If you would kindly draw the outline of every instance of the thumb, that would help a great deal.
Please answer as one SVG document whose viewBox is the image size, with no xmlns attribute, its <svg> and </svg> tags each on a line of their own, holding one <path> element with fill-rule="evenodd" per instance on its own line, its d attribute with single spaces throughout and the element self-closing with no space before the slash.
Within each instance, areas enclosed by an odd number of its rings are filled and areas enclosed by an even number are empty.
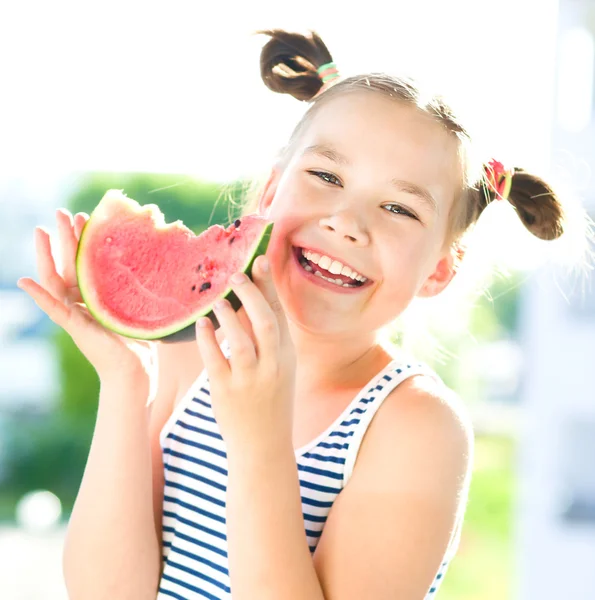
<svg viewBox="0 0 595 600">
<path fill-rule="evenodd" d="M 35 302 L 40 309 L 47 314 L 52 321 L 70 333 L 69 328 L 71 320 L 71 309 L 52 295 L 44 288 L 32 279 L 28 278 L 22 278 L 17 281 L 17 286 L 28 294 Z"/>
</svg>

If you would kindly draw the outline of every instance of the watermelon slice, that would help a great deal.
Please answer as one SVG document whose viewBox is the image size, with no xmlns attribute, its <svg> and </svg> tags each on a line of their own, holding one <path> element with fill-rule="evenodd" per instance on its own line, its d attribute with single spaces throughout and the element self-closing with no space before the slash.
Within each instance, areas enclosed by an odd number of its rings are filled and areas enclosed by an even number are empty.
<svg viewBox="0 0 595 600">
<path fill-rule="evenodd" d="M 197 236 L 179 221 L 167 224 L 157 205 L 140 205 L 119 190 L 109 190 L 94 210 L 81 235 L 77 252 L 76 267 L 81 295 L 90 313 L 107 328 L 121 335 L 138 339 L 172 341 L 190 340 L 195 338 L 194 324 L 199 317 L 208 316 L 217 328 L 218 323 L 211 308 L 216 299 L 227 298 L 236 311 L 241 305 L 228 283 L 229 277 L 240 270 L 250 276 L 253 262 L 257 256 L 266 252 L 273 224 L 265 218 L 255 215 L 244 216 L 226 228 L 215 224 Z"/>
</svg>

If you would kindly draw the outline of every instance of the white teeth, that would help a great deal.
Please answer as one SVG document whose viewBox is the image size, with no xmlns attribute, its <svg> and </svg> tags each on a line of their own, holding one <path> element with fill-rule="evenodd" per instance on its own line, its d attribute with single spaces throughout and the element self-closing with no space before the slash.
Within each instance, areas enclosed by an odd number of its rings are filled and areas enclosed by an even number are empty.
<svg viewBox="0 0 595 600">
<path fill-rule="evenodd" d="M 309 261 L 320 266 L 323 269 L 328 271 L 333 274 L 347 276 L 356 281 L 363 282 L 367 281 L 367 278 L 352 270 L 338 261 L 317 253 L 302 249 L 302 255 Z"/>
<path fill-rule="evenodd" d="M 328 270 L 331 265 L 332 262 L 330 258 L 326 256 L 322 256 L 318 262 L 317 264 L 322 268 L 326 270 Z"/>
<path fill-rule="evenodd" d="M 333 274 L 341 274 L 341 273 L 343 266 L 341 262 L 334 260 L 328 268 L 328 271 Z"/>
<path fill-rule="evenodd" d="M 316 270 L 314 274 L 316 276 L 321 278 L 332 283 L 342 287 L 347 287 L 351 288 L 356 287 L 352 284 L 342 282 L 342 280 L 338 279 L 333 279 L 323 276 L 320 271 Z"/>
</svg>

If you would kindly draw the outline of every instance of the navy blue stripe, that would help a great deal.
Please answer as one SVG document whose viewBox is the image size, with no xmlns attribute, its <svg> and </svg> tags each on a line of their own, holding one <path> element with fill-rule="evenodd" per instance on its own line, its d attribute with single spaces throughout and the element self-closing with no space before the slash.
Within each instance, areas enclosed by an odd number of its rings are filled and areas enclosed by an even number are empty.
<svg viewBox="0 0 595 600">
<path fill-rule="evenodd" d="M 350 414 L 356 413 L 357 414 L 361 414 L 365 412 L 366 412 L 367 409 L 363 408 L 357 408 L 357 407 L 353 409 L 352 410 Z"/>
<path fill-rule="evenodd" d="M 327 519 L 327 516 L 320 516 L 312 515 L 305 513 L 303 515 L 304 520 L 314 522 L 321 523 L 325 523 Z"/>
<path fill-rule="evenodd" d="M 218 433 L 202 429 L 188 424 L 180 420 L 177 420 L 176 424 L 188 430 L 215 438 L 216 439 L 223 440 L 222 436 Z M 167 437 L 169 438 L 171 435 L 170 433 Z"/>
<path fill-rule="evenodd" d="M 210 396 L 210 391 L 207 389 L 201 386 L 200 391 L 204 393 L 205 395 Z"/>
<path fill-rule="evenodd" d="M 341 488 L 337 488 L 333 487 L 320 485 L 315 483 L 307 482 L 309 481 L 304 481 L 300 479 L 300 486 L 309 489 L 322 492 L 337 494 L 341 491 Z"/>
<path fill-rule="evenodd" d="M 385 374 L 384 376 L 383 374 L 383 379 L 388 380 L 386 381 L 391 381 L 392 379 L 391 377 Z"/>
<path fill-rule="evenodd" d="M 340 423 L 340 426 L 349 426 L 354 425 L 360 422 L 360 420 L 359 418 L 355 418 L 348 421 L 342 421 L 344 422 Z"/>
<path fill-rule="evenodd" d="M 375 396 L 373 396 L 369 398 L 365 398 L 361 400 L 360 399 L 360 403 L 365 404 L 367 404 L 371 402 L 375 399 Z"/>
<path fill-rule="evenodd" d="M 318 538 L 321 536 L 322 532 L 323 531 L 314 531 L 308 530 L 306 529 L 305 531 L 307 536 L 309 537 Z"/>
<path fill-rule="evenodd" d="M 212 407 L 213 406 L 209 403 L 205 401 L 195 397 L 191 400 L 207 408 L 211 409 Z"/>
<path fill-rule="evenodd" d="M 177 498 L 165 495 L 163 500 L 177 504 L 187 509 L 195 512 L 203 516 L 219 522 L 225 525 L 226 521 L 225 518 L 210 512 L 204 510 L 194 505 L 184 502 Z"/>
<path fill-rule="evenodd" d="M 184 491 L 205 500 L 224 508 L 226 507 L 225 502 L 217 499 L 213 497 L 178 483 L 170 481 L 166 479 L 165 482 L 165 487 L 170 487 Z"/>
<path fill-rule="evenodd" d="M 301 500 L 302 504 L 304 504 L 321 508 L 331 508 L 333 504 L 333 501 L 321 501 L 310 498 L 309 497 L 301 496 Z"/>
<path fill-rule="evenodd" d="M 204 574 L 191 568 L 179 563 L 168 560 L 168 564 L 175 568 L 187 573 L 193 576 L 203 580 L 219 588 L 228 593 L 230 592 L 230 587 L 214 578 Z M 190 584 L 187 584 L 190 590 Z"/>
<path fill-rule="evenodd" d="M 172 591 L 166 589 L 160 586 L 159 589 L 159 593 L 175 598 L 177 600 L 186 600 L 186 598 Z"/>
<path fill-rule="evenodd" d="M 318 475 L 337 480 L 343 480 L 343 474 L 324 469 L 320 469 L 315 467 L 304 465 L 298 464 L 298 470 L 304 472 L 312 473 L 313 474 Z"/>
<path fill-rule="evenodd" d="M 211 551 L 227 559 L 227 552 L 217 547 L 197 539 L 191 537 L 185 534 L 176 531 L 172 528 L 167 526 L 162 529 L 169 531 L 170 530 L 174 531 L 176 538 L 182 539 L 188 542 L 196 545 Z"/>
<path fill-rule="evenodd" d="M 334 431 L 329 434 L 329 438 L 330 437 L 336 436 L 346 438 L 354 435 L 354 431 L 353 430 L 348 432 L 338 431 Z"/>
<path fill-rule="evenodd" d="M 190 590 L 202 596 L 207 598 L 209 600 L 220 600 L 217 597 L 199 588 L 197 588 L 175 578 L 163 573 L 162 578 L 175 584 Z"/>
<path fill-rule="evenodd" d="M 172 551 L 187 557 L 191 559 L 204 564 L 228 576 L 229 573 L 227 568 L 205 558 L 199 555 L 194 554 L 184 550 L 178 547 L 173 547 Z"/>
<path fill-rule="evenodd" d="M 169 454 L 172 456 L 186 460 L 205 467 L 210 469 L 221 474 L 222 475 L 227 476 L 228 474 L 227 470 L 224 468 L 214 464 L 208 461 L 204 460 L 167 448 L 164 450 L 164 454 Z"/>
<path fill-rule="evenodd" d="M 163 541 L 162 544 L 163 547 L 171 547 L 172 543 L 171 541 Z M 164 558 L 165 560 L 165 557 Z"/>
<path fill-rule="evenodd" d="M 169 511 L 163 511 L 163 515 L 174 519 L 179 522 L 199 530 L 203 532 L 223 540 L 226 541 L 227 539 L 225 534 L 215 530 L 209 528 L 182 517 L 176 513 Z"/>
<path fill-rule="evenodd" d="M 192 479 L 196 480 L 211 486 L 223 492 L 227 491 L 226 490 L 226 486 L 203 476 L 198 475 L 190 471 L 177 467 L 168 464 L 164 464 L 164 470 L 180 474 Z M 166 480 L 167 482 L 167 475 Z"/>
<path fill-rule="evenodd" d="M 309 546 L 309 549 L 311 553 L 314 553 L 316 549 L 316 546 Z"/>
<path fill-rule="evenodd" d="M 349 444 L 347 443 L 340 444 L 336 443 L 320 442 L 318 446 L 323 448 L 327 448 L 332 449 L 330 448 L 339 449 L 345 449 L 347 448 Z"/>
<path fill-rule="evenodd" d="M 192 440 L 178 436 L 172 433 L 169 437 L 171 439 L 190 446 L 195 447 L 199 449 L 207 451 L 222 457 L 223 458 L 227 458 L 227 455 L 225 451 L 222 451 L 210 446 L 196 442 Z M 166 452 L 167 449 L 163 451 Z"/>
<path fill-rule="evenodd" d="M 184 412 L 190 415 L 201 419 L 209 422 L 216 423 L 216 422 L 215 418 L 209 417 L 206 416 L 191 410 L 187 407 Z"/>
<path fill-rule="evenodd" d="M 311 458 L 317 460 L 325 462 L 333 462 L 339 464 L 345 464 L 345 458 L 343 457 L 332 456 L 332 455 L 329 456 L 313 453 L 306 452 L 303 456 L 307 458 Z"/>
</svg>

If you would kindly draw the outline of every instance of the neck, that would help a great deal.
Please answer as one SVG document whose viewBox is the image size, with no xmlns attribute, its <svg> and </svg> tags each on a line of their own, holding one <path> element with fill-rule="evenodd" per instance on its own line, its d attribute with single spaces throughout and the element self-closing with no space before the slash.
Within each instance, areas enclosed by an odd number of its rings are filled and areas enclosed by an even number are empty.
<svg viewBox="0 0 595 600">
<path fill-rule="evenodd" d="M 378 342 L 374 333 L 367 334 L 355 333 L 324 337 L 303 329 L 289 321 L 289 327 L 296 353 L 296 380 L 298 386 L 324 390 L 328 389 L 337 390 L 365 385 L 373 375 L 390 362 L 391 357 Z"/>
</svg>

